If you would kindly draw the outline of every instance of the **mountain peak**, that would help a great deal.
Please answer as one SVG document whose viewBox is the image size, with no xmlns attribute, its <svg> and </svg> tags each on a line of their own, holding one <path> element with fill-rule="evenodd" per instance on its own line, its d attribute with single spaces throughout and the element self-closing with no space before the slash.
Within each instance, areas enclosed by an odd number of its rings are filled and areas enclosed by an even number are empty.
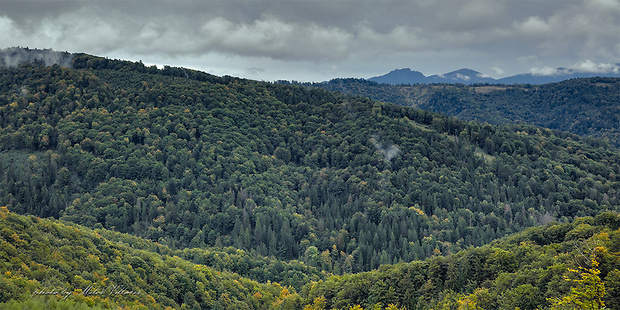
<svg viewBox="0 0 620 310">
<path fill-rule="evenodd" d="M 394 70 L 385 75 L 371 78 L 368 80 L 380 83 L 397 84 L 408 84 L 425 83 L 426 77 L 422 73 L 418 71 L 414 71 L 409 68 L 403 68 Z"/>
<path fill-rule="evenodd" d="M 473 82 L 473 81 L 484 77 L 483 76 L 480 72 L 471 69 L 465 68 L 457 70 L 441 75 L 440 76 L 444 78 L 448 78 L 454 80 L 468 82 Z"/>
<path fill-rule="evenodd" d="M 434 75 L 427 77 L 419 71 L 413 71 L 408 68 L 394 70 L 382 76 L 373 77 L 368 80 L 380 83 L 386 83 L 395 85 L 402 84 L 417 84 L 440 83 L 461 83 L 465 84 L 480 83 L 492 83 L 496 81 L 489 77 L 484 76 L 482 73 L 468 68 L 461 69 L 447 73 L 438 75 Z"/>
<path fill-rule="evenodd" d="M 620 77 L 620 64 L 612 68 L 606 68 L 606 72 L 599 72 L 584 70 L 571 69 L 562 67 L 555 69 L 551 69 L 538 72 L 533 72 L 515 75 L 499 79 L 495 79 L 477 71 L 468 68 L 464 68 L 443 74 L 438 74 L 426 77 L 422 73 L 408 69 L 400 69 L 394 70 L 385 75 L 375 77 L 368 79 L 379 83 L 386 83 L 395 85 L 402 84 L 437 84 L 441 83 L 454 84 L 475 84 L 479 83 L 500 84 L 542 84 L 559 82 L 565 80 L 577 78 L 583 78 L 599 76 L 602 77 Z"/>
<path fill-rule="evenodd" d="M 427 83 L 460 83 L 464 84 L 485 83 L 493 83 L 496 81 L 491 78 L 486 76 L 479 72 L 468 68 L 461 69 L 444 74 L 431 76 L 428 78 L 429 82 Z"/>
<path fill-rule="evenodd" d="M 461 68 L 463 69 L 456 70 L 446 74 L 446 75 L 455 74 L 459 74 L 476 75 L 480 75 L 481 73 L 477 71 L 467 68 Z"/>
</svg>

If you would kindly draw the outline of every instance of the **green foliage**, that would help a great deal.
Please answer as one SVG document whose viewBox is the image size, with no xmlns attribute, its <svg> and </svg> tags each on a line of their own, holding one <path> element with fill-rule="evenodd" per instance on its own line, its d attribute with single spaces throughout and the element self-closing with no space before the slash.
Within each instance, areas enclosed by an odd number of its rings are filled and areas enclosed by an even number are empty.
<svg viewBox="0 0 620 310">
<path fill-rule="evenodd" d="M 308 86 L 317 87 L 349 94 L 366 96 L 373 99 L 405 106 L 410 106 L 448 114 L 463 120 L 472 120 L 494 124 L 529 124 L 557 130 L 567 131 L 584 137 L 593 136 L 606 139 L 615 146 L 620 146 L 620 130 L 617 125 L 618 117 L 620 111 L 617 105 L 617 95 L 620 90 L 620 78 L 583 78 L 542 85 L 391 85 L 356 79 L 336 79 L 326 83 L 304 84 Z M 591 143 L 600 144 L 605 142 L 601 140 L 595 141 L 585 138 Z M 507 151 L 510 145 L 505 145 Z"/>
<path fill-rule="evenodd" d="M 552 299 L 552 309 L 606 309 L 604 298 L 606 294 L 605 284 L 600 277 L 599 263 L 597 260 L 597 255 L 596 251 L 603 252 L 607 250 L 602 247 L 597 247 L 590 255 L 589 266 L 576 269 L 569 269 L 569 271 L 577 274 L 581 279 L 576 279 L 566 278 L 567 281 L 575 282 L 576 286 L 572 288 L 570 294 L 560 299 Z"/>
<path fill-rule="evenodd" d="M 167 67 L 161 70 L 135 63 L 77 54 L 73 69 L 28 64 L 0 70 L 0 204 L 17 213 L 59 219 L 93 228 L 80 232 L 108 237 L 73 251 L 72 234 L 37 252 L 15 227 L 0 230 L 5 242 L 0 245 L 10 276 L 0 277 L 0 299 L 5 302 L 16 293 L 36 290 L 44 278 L 12 277 L 21 267 L 20 248 L 65 277 L 60 281 L 73 288 L 103 280 L 92 276 L 107 274 L 111 282 L 128 283 L 133 276 L 152 284 L 150 295 L 162 306 L 208 307 L 213 303 L 229 309 L 246 304 L 251 308 L 299 308 L 324 295 L 326 307 L 386 307 L 393 304 L 411 309 L 439 303 L 455 305 L 481 287 L 489 290 L 483 301 L 502 308 L 517 305 L 525 309 L 567 292 L 566 284 L 558 280 L 564 263 L 547 256 L 547 246 L 590 238 L 603 225 L 618 228 L 620 221 L 612 211 L 620 211 L 620 154 L 600 141 L 526 125 L 500 127 L 461 121 L 444 115 L 316 89 L 213 76 L 196 71 Z M 527 244 L 484 247 L 458 252 L 525 229 L 557 221 L 563 223 L 530 230 Z M 545 274 L 539 282 L 512 274 L 523 268 L 523 261 L 533 264 L 528 274 Z M 101 254 L 122 260 L 108 260 L 77 265 L 76 260 Z M 614 262 L 606 262 L 600 272 L 614 282 Z M 285 293 L 281 285 L 297 290 L 310 282 L 322 283 L 306 288 L 306 294 Z M 349 275 L 380 268 L 373 277 Z M 196 264 L 210 266 L 197 274 L 188 271 Z M 511 291 L 505 294 L 491 288 L 495 284 Z M 576 216 L 597 216 L 568 224 Z M 116 253 L 128 250 L 137 260 Z M 337 281 L 327 275 L 342 275 L 346 281 Z M 205 281 L 217 275 L 223 277 L 221 282 Z M 148 305 L 151 301 L 138 298 L 134 303 Z M 75 257 L 62 256 L 64 252 L 77 252 Z M 108 241 L 116 246 L 100 247 Z"/>
<path fill-rule="evenodd" d="M 605 210 L 619 210 L 620 203 L 616 176 L 620 174 L 620 157 L 612 149 L 580 143 L 578 137 L 530 126 L 498 127 L 469 123 L 437 114 L 314 89 L 213 76 L 177 68 L 159 70 L 138 64 L 80 55 L 73 60 L 77 70 L 28 64 L 0 71 L 0 203 L 19 213 L 62 219 L 94 228 L 108 228 L 157 241 L 171 248 L 238 248 L 252 257 L 302 261 L 310 267 L 336 274 L 372 270 L 379 266 L 457 252 L 472 245 L 479 246 L 510 233 L 554 220 L 566 221 L 575 216 L 595 215 Z M 239 266 L 231 268 L 256 280 L 287 281 L 296 288 L 315 278 L 306 278 L 300 268 L 290 274 L 274 264 L 273 272 L 252 271 L 258 264 L 249 269 Z M 304 255 L 311 246 L 318 250 L 314 255 Z"/>
<path fill-rule="evenodd" d="M 0 309 L 95 309 L 120 307 L 126 309 L 180 309 L 185 307 L 202 309 L 209 308 L 221 308 L 266 309 L 291 307 L 298 303 L 295 291 L 275 283 L 262 284 L 229 272 L 220 272 L 203 265 L 192 263 L 177 256 L 139 249 L 121 241 L 110 241 L 97 232 L 73 225 L 67 225 L 47 219 L 40 219 L 33 216 L 20 216 L 1 208 L 0 213 L 0 277 L 1 298 Z M 142 242 L 157 250 L 161 247 L 135 237 L 127 237 L 124 241 Z"/>
<path fill-rule="evenodd" d="M 439 257 L 411 263 L 383 266 L 377 270 L 353 275 L 333 276 L 325 280 L 310 284 L 301 293 L 305 305 L 312 305 L 317 298 L 321 298 L 325 308 L 342 308 L 353 305 L 360 305 L 365 308 L 375 304 L 392 304 L 409 309 L 546 309 L 554 303 L 573 304 L 575 309 L 589 309 L 590 305 L 605 305 L 610 309 L 618 309 L 617 296 L 605 292 L 607 287 L 617 289 L 620 264 L 620 229 L 604 224 L 595 224 L 587 239 L 577 240 L 565 238 L 574 230 L 580 230 L 580 222 L 601 223 L 613 218 L 613 223 L 620 215 L 608 213 L 592 218 L 580 218 L 576 223 L 566 224 L 555 223 L 530 229 L 496 241 L 489 245 L 465 250 L 447 257 Z M 594 242 L 598 245 L 590 251 L 588 246 Z M 589 267 L 581 269 L 577 266 L 590 263 Z M 515 261 L 508 253 L 520 258 Z M 591 259 L 591 253 L 596 253 L 596 259 Z M 545 236 L 549 236 L 557 241 L 552 241 Z M 573 277 L 576 270 L 579 277 Z"/>
</svg>

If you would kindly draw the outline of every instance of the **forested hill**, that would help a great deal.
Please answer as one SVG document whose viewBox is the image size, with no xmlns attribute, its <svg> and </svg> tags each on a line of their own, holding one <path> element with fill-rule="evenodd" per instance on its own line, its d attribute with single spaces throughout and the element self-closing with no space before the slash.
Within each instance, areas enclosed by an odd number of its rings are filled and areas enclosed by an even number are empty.
<svg viewBox="0 0 620 310">
<path fill-rule="evenodd" d="M 319 309 L 347 309 L 352 305 L 360 305 L 366 309 L 375 309 L 376 305 L 390 306 L 394 309 L 520 309 L 524 310 L 545 309 L 620 309 L 620 218 L 618 214 L 604 213 L 594 217 L 579 218 L 572 223 L 561 224 L 553 223 L 521 232 L 479 248 L 470 248 L 448 257 L 436 257 L 423 261 L 382 267 L 378 270 L 352 275 L 335 276 L 307 287 L 301 294 L 304 298 L 304 303 Z"/>
<path fill-rule="evenodd" d="M 308 284 L 300 290 L 274 283 L 259 283 L 229 272 L 221 272 L 203 264 L 212 262 L 208 254 L 197 255 L 199 264 L 187 260 L 188 253 L 194 250 L 174 251 L 165 246 L 135 237 L 102 229 L 94 230 L 53 220 L 15 214 L 2 207 L 0 211 L 0 308 L 4 310 L 41 309 L 318 309 L 521 309 L 566 309 L 558 304 L 564 303 L 572 309 L 595 309 L 600 304 L 611 310 L 620 309 L 620 215 L 611 213 L 602 213 L 595 217 L 585 217 L 566 224 L 552 223 L 504 238 L 482 247 L 466 249 L 448 257 L 437 256 L 423 261 L 382 266 L 378 270 L 350 275 L 335 276 Z M 215 257 L 223 261 L 232 259 L 223 255 Z"/>
<path fill-rule="evenodd" d="M 531 126 L 496 126 L 475 124 L 430 112 L 317 89 L 214 76 L 192 70 L 167 67 L 163 69 L 80 54 L 73 57 L 73 69 L 25 63 L 16 68 L 0 68 L 0 203 L 16 213 L 58 218 L 94 228 L 107 228 L 157 241 L 173 249 L 217 247 L 242 249 L 257 258 L 272 257 L 283 261 L 300 260 L 308 267 L 335 274 L 367 271 L 388 264 L 454 253 L 469 246 L 487 244 L 498 237 L 555 220 L 566 223 L 575 217 L 620 210 L 618 179 L 620 155 L 601 141 Z M 261 282 L 283 276 L 296 286 L 314 276 L 305 277 L 305 268 L 292 264 L 264 273 L 237 266 L 241 272 Z M 281 273 L 288 268 L 292 274 Z"/>
<path fill-rule="evenodd" d="M 230 272 L 222 272 L 204 265 L 206 261 L 196 264 L 174 254 L 179 254 L 162 245 L 137 238 L 104 230 L 93 231 L 76 225 L 67 225 L 56 220 L 42 219 L 31 216 L 21 216 L 8 211 L 5 207 L 0 207 L 0 288 L 0 309 L 6 310 L 65 309 L 232 309 L 295 309 L 294 305 L 300 303 L 300 298 L 293 288 L 274 283 L 259 283 Z M 221 255 L 222 259 L 231 258 Z"/>
<path fill-rule="evenodd" d="M 335 273 L 375 269 L 382 263 L 406 261 L 454 251 L 470 245 L 481 245 L 505 234 L 554 219 L 565 220 L 577 215 L 588 215 L 617 208 L 618 154 L 593 141 L 587 145 L 578 137 L 533 127 L 497 127 L 466 123 L 450 117 L 320 90 L 227 78 L 219 78 L 178 68 L 159 70 L 136 63 L 113 61 L 85 55 L 74 56 L 74 69 L 28 65 L 2 71 L 1 97 L 2 203 L 21 213 L 58 217 L 93 227 L 104 227 L 159 240 L 173 247 L 231 246 L 285 259 L 298 258 Z"/>
<path fill-rule="evenodd" d="M 566 131 L 585 136 L 589 135 L 609 140 L 616 147 L 620 146 L 620 109 L 618 105 L 620 101 L 620 78 L 585 78 L 564 81 L 557 83 L 538 85 L 490 85 L 486 84 L 470 85 L 448 84 L 422 85 L 398 85 L 380 84 L 360 79 L 337 79 L 324 83 L 310 84 L 313 86 L 342 92 L 347 94 L 362 95 L 378 100 L 405 106 L 410 106 L 448 114 L 463 120 L 472 120 L 494 124 L 528 124 Z"/>
</svg>

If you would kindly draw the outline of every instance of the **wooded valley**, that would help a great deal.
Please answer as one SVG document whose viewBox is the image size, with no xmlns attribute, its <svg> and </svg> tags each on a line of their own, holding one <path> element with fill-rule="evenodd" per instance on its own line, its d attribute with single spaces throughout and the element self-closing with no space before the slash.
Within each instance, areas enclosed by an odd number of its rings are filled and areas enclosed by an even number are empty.
<svg viewBox="0 0 620 310">
<path fill-rule="evenodd" d="M 387 307 L 403 309 L 542 309 L 571 296 L 572 283 L 562 277 L 575 275 L 579 264 L 597 262 L 600 282 L 606 283 L 608 292 L 603 298 L 609 309 L 617 309 L 614 294 L 620 285 L 618 263 L 620 154 L 611 142 L 526 124 L 496 125 L 466 121 L 444 114 L 311 87 L 216 76 L 188 69 L 152 66 L 77 53 L 73 59 L 73 69 L 28 62 L 16 68 L 0 68 L 0 202 L 1 206 L 0 301 L 6 309 L 35 308 L 51 300 L 31 298 L 34 292 L 53 285 L 74 292 L 71 299 L 56 299 L 57 306 L 140 309 L 173 308 L 204 309 L 337 309 Z M 88 296 L 76 291 L 92 285 L 102 288 L 111 283 L 139 293 L 120 296 Z M 468 98 L 450 91 L 473 94 L 456 86 L 445 91 L 446 98 Z M 617 79 L 600 82 L 619 86 Z"/>
</svg>

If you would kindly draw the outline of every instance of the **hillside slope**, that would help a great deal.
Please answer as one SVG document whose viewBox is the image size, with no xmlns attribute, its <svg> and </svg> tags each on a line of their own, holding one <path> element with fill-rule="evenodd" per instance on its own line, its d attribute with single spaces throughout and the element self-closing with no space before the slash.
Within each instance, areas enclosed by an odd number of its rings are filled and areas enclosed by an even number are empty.
<svg viewBox="0 0 620 310">
<path fill-rule="evenodd" d="M 620 155 L 599 141 L 530 126 L 497 127 L 470 123 L 433 113 L 315 89 L 214 76 L 181 68 L 158 68 L 86 55 L 75 55 L 72 69 L 28 64 L 0 70 L 0 203 L 18 213 L 58 218 L 94 228 L 106 228 L 154 240 L 173 248 L 236 247 L 258 257 L 272 256 L 283 261 L 298 260 L 325 272 L 338 274 L 372 270 L 383 264 L 412 261 L 488 243 L 507 234 L 554 220 L 566 222 L 575 217 L 620 209 L 619 191 Z M 275 272 L 257 278 L 276 279 L 283 273 Z M 290 276 L 292 286 L 307 280 Z"/>
<path fill-rule="evenodd" d="M 380 84 L 358 79 L 337 79 L 327 83 L 311 84 L 313 86 L 354 95 L 362 95 L 373 99 L 405 106 L 410 106 L 448 114 L 463 120 L 472 120 L 494 124 L 529 124 L 557 130 L 567 131 L 583 136 L 593 136 L 606 139 L 614 146 L 620 146 L 620 111 L 618 105 L 620 101 L 620 78 L 584 78 L 543 85 L 450 85 L 446 84 L 428 85 L 396 85 Z"/>
<path fill-rule="evenodd" d="M 61 309 L 91 308 L 154 309 L 182 309 L 258 309 L 289 308 L 299 300 L 293 289 L 283 287 L 276 283 L 261 284 L 227 272 L 219 272 L 203 265 L 195 264 L 171 254 L 159 254 L 152 250 L 138 249 L 131 243 L 143 243 L 154 249 L 165 249 L 159 245 L 133 237 L 124 237 L 129 243 L 111 241 L 101 236 L 104 230 L 93 231 L 74 225 L 69 225 L 52 220 L 14 214 L 2 207 L 0 211 L 0 285 L 0 309 L 20 309 L 35 307 Z"/>
<path fill-rule="evenodd" d="M 360 305 L 368 310 L 374 307 L 392 305 L 405 309 L 520 309 L 524 310 L 545 309 L 604 309 L 620 309 L 620 216 L 616 213 L 607 213 L 594 217 L 579 218 L 575 222 L 564 224 L 552 223 L 542 227 L 533 228 L 478 248 L 471 248 L 447 257 L 436 257 L 428 260 L 390 266 L 382 266 L 379 270 L 352 275 L 335 276 L 307 287 L 302 294 L 306 305 L 320 305 L 319 309 L 345 309 L 353 305 Z"/>
<path fill-rule="evenodd" d="M 15 214 L 2 207 L 0 213 L 0 309 L 13 309 L 302 309 L 455 309 L 459 308 L 504 309 L 545 309 L 561 301 L 604 302 L 609 310 L 620 309 L 620 216 L 616 213 L 602 213 L 595 217 L 577 218 L 573 223 L 551 223 L 543 227 L 535 227 L 477 248 L 470 248 L 446 257 L 438 256 L 422 261 L 383 266 L 376 271 L 336 276 L 309 283 L 300 291 L 274 283 L 259 283 L 229 272 L 220 272 L 201 264 L 193 263 L 174 254 L 187 254 L 147 240 L 102 229 L 94 230 L 53 220 Z M 577 294 L 596 286 L 605 288 L 587 298 Z M 574 282 L 588 276 L 589 282 Z"/>
</svg>

